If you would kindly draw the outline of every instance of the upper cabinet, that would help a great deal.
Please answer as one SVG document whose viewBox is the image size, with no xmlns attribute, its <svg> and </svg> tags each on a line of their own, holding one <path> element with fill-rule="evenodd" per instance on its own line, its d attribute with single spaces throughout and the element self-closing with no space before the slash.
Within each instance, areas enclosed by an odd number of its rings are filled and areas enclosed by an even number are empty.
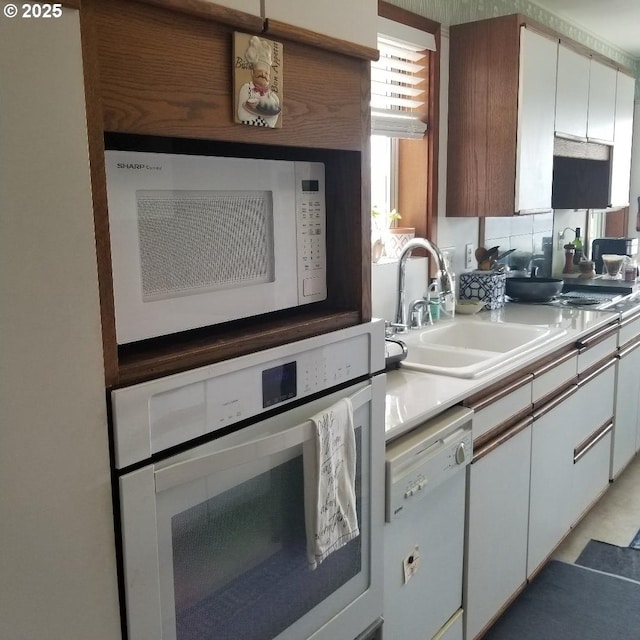
<svg viewBox="0 0 640 640">
<path fill-rule="evenodd" d="M 553 164 L 553 135 L 555 116 L 554 104 L 556 84 L 557 42 L 521 26 L 520 43 L 520 64 L 516 164 L 515 170 L 516 182 L 514 211 L 522 213 L 547 210 L 551 208 Z"/>
<path fill-rule="evenodd" d="M 617 70 L 570 48 L 561 43 L 558 48 L 558 64 L 556 98 L 555 132 L 559 137 L 597 142 L 609 145 L 613 144 Z"/>
<path fill-rule="evenodd" d="M 615 98 L 615 126 L 613 138 L 611 181 L 611 202 L 613 207 L 624 207 L 629 205 L 631 156 L 632 144 L 635 85 L 635 79 L 621 72 L 617 72 L 617 78 Z"/>
<path fill-rule="evenodd" d="M 634 79 L 603 57 L 518 14 L 452 26 L 450 30 L 449 117 L 447 183 L 447 216 L 500 216 L 548 211 L 554 208 L 598 208 L 627 206 L 629 199 L 630 158 L 633 109 Z"/>
<path fill-rule="evenodd" d="M 589 104 L 587 126 L 587 138 L 592 141 L 612 144 L 614 139 L 614 122 L 616 103 L 616 82 L 617 70 L 592 59 L 590 67 L 589 98 Z"/>
<path fill-rule="evenodd" d="M 447 180 L 447 216 L 499 216 L 550 210 L 553 163 L 553 143 L 557 57 L 557 41 L 525 27 L 523 17 L 518 14 L 453 26 L 450 31 L 449 136 Z"/>
<path fill-rule="evenodd" d="M 587 136 L 587 124 L 589 97 L 590 58 L 580 54 L 560 43 L 558 50 L 558 60 L 555 123 L 555 130 L 558 135 L 584 140 Z"/>
<path fill-rule="evenodd" d="M 264 7 L 263 16 L 267 21 L 267 33 L 272 29 L 268 21 L 276 21 L 353 43 L 373 49 L 377 48 L 377 23 L 378 7 L 377 0 L 351 0 L 347 2 L 340 0 L 325 0 L 321 2 L 301 2 L 297 0 L 263 0 Z"/>
</svg>

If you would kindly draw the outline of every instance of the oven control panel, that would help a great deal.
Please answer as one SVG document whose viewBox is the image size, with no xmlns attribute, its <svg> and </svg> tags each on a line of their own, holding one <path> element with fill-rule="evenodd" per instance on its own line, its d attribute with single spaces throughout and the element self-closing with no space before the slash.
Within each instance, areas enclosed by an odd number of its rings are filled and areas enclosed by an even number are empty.
<svg viewBox="0 0 640 640">
<path fill-rule="evenodd" d="M 384 323 L 379 320 L 312 338 L 124 388 L 112 391 L 113 425 L 117 469 L 121 469 L 178 445 L 250 419 L 257 420 L 266 412 L 384 369 Z"/>
</svg>

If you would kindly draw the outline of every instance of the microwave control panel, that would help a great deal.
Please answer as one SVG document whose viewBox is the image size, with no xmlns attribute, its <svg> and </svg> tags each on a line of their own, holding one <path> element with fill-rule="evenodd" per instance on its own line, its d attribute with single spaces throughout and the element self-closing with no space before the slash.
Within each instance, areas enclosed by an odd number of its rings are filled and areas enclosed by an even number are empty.
<svg viewBox="0 0 640 640">
<path fill-rule="evenodd" d="M 323 163 L 296 162 L 296 213 L 298 276 L 298 300 L 300 304 L 324 300 L 327 296 L 326 277 L 326 213 L 324 179 L 324 167 Z"/>
</svg>

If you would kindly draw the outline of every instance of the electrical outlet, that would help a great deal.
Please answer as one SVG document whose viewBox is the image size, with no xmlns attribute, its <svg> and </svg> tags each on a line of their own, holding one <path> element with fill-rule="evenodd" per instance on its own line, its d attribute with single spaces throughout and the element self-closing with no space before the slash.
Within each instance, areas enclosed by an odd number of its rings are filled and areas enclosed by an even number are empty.
<svg viewBox="0 0 640 640">
<path fill-rule="evenodd" d="M 474 252 L 472 243 L 465 244 L 465 269 L 472 269 L 473 267 Z"/>
</svg>

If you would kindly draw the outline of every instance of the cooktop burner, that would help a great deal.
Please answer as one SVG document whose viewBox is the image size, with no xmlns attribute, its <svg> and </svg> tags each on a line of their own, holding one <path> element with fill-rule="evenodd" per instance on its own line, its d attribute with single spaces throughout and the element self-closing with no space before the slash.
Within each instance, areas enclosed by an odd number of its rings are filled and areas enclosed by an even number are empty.
<svg viewBox="0 0 640 640">
<path fill-rule="evenodd" d="M 555 297 L 550 299 L 536 300 L 522 300 L 514 298 L 507 298 L 512 302 L 523 304 L 581 307 L 588 307 L 592 309 L 604 310 L 623 298 L 624 296 L 610 292 L 572 291 L 566 293 L 562 293 Z"/>
</svg>

